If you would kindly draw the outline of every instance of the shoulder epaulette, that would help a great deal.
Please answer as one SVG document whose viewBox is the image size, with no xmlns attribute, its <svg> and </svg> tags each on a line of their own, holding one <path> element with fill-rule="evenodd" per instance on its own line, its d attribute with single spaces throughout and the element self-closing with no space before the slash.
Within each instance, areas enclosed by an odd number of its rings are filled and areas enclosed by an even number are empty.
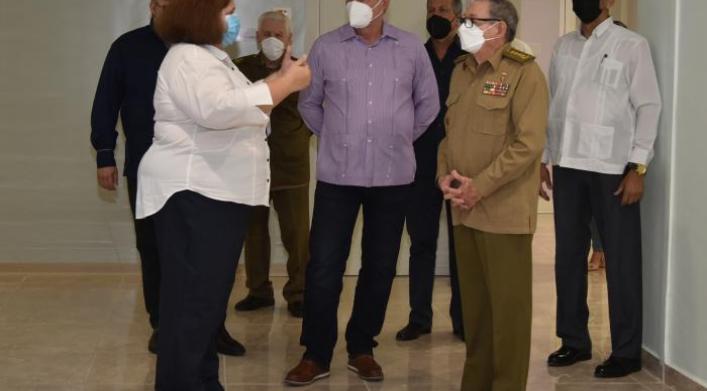
<svg viewBox="0 0 707 391">
<path fill-rule="evenodd" d="M 535 56 L 532 55 L 512 47 L 508 47 L 503 51 L 503 56 L 519 63 L 524 64 L 529 62 L 535 60 Z"/>
</svg>

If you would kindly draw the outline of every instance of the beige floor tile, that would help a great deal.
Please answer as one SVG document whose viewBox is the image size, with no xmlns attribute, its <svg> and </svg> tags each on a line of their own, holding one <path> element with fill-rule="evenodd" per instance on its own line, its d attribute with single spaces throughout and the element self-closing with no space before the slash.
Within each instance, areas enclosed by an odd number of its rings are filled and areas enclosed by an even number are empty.
<svg viewBox="0 0 707 391">
<path fill-rule="evenodd" d="M 0 274 L 0 391 L 145 391 L 153 389 L 155 357 L 145 350 L 151 331 L 144 308 L 139 274 L 119 272 L 100 274 L 94 266 L 87 274 L 74 267 L 71 272 L 50 274 L 45 270 Z M 432 333 L 416 341 L 402 343 L 395 340 L 395 333 L 408 322 L 408 278 L 398 278 L 394 283 L 385 324 L 375 353 L 384 370 L 386 380 L 381 383 L 365 383 L 346 369 L 346 350 L 343 331 L 350 315 L 356 278 L 345 278 L 339 314 L 339 341 L 335 351 L 331 377 L 305 389 L 315 391 L 333 390 L 376 391 L 398 390 L 433 391 L 459 390 L 466 346 L 452 335 L 448 309 L 450 297 L 449 278 L 437 278 L 433 300 L 434 322 Z M 551 217 L 541 216 L 539 229 L 535 239 L 533 334 L 528 391 L 670 391 L 645 371 L 622 379 L 607 381 L 593 378 L 594 369 L 611 351 L 604 272 L 590 273 L 588 303 L 591 313 L 589 326 L 594 345 L 594 359 L 568 368 L 547 368 L 545 357 L 561 345 L 555 334 L 554 242 Z M 276 300 L 276 307 L 248 313 L 235 313 L 232 306 L 246 295 L 242 266 L 230 300 L 226 325 L 230 333 L 247 347 L 247 355 L 241 358 L 221 357 L 221 377 L 228 390 L 286 390 L 282 383 L 285 373 L 299 361 L 303 352 L 299 342 L 302 320 L 290 317 L 280 293 L 286 279 L 273 277 Z"/>
<path fill-rule="evenodd" d="M 144 353 L 126 353 L 122 354 L 104 353 L 99 353 L 95 355 L 95 359 L 92 367 L 90 373 L 87 378 L 87 384 L 94 386 L 141 386 L 154 384 L 154 372 L 156 360 L 154 355 L 146 352 Z"/>
</svg>

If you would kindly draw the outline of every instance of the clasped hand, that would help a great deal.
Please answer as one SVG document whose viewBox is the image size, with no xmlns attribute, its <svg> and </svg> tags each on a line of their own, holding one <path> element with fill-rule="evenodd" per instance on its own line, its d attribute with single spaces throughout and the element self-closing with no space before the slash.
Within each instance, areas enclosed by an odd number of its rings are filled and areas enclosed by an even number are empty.
<svg viewBox="0 0 707 391">
<path fill-rule="evenodd" d="M 445 200 L 450 200 L 452 206 L 464 210 L 471 210 L 482 198 L 480 194 L 474 185 L 472 179 L 461 175 L 458 171 L 454 170 L 450 173 L 452 174 L 440 178 L 438 184 L 443 193 Z"/>
</svg>

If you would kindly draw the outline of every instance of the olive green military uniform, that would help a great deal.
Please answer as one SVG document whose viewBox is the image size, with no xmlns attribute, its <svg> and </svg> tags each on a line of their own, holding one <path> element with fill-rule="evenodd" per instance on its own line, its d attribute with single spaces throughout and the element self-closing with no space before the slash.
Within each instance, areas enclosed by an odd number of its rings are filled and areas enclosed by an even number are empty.
<svg viewBox="0 0 707 391">
<path fill-rule="evenodd" d="M 533 57 L 506 45 L 480 66 L 471 54 L 458 59 L 452 79 L 446 119 L 447 135 L 440 145 L 438 175 L 443 176 L 456 169 L 461 175 L 472 178 L 473 185 L 484 198 L 472 209 L 467 211 L 455 208 L 453 218 L 467 353 L 462 387 L 463 391 L 520 391 L 526 388 L 530 352 L 532 309 L 532 235 L 536 229 L 540 162 L 545 144 L 548 109 L 548 93 L 545 77 Z"/>
<path fill-rule="evenodd" d="M 298 94 L 295 93 L 286 98 L 281 104 L 274 108 L 271 114 L 271 131 L 268 141 L 271 152 L 270 162 L 271 168 L 271 198 L 278 216 L 282 240 L 288 255 L 287 267 L 289 279 L 282 292 L 288 303 L 303 301 L 305 267 L 309 257 L 309 189 L 310 171 L 309 152 L 311 132 L 306 126 L 297 110 Z M 246 239 L 245 249 L 247 284 L 250 295 L 261 298 L 273 298 L 273 288 L 269 279 L 271 248 L 268 223 L 269 219 L 269 207 L 256 207 L 253 212 L 251 226 Z M 264 57 L 260 54 L 238 58 L 235 62 L 241 72 L 252 81 L 262 80 L 275 71 L 266 67 Z"/>
</svg>

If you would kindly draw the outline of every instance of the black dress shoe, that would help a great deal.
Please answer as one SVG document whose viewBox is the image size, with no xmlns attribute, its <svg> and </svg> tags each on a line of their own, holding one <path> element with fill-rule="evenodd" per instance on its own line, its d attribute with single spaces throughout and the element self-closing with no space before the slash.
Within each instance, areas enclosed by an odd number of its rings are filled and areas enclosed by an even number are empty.
<svg viewBox="0 0 707 391">
<path fill-rule="evenodd" d="M 235 306 L 235 310 L 244 312 L 257 310 L 257 309 L 269 307 L 274 306 L 274 298 L 265 299 L 249 295 L 247 297 L 239 302 Z"/>
<path fill-rule="evenodd" d="M 581 361 L 586 361 L 591 359 L 592 357 L 591 351 L 581 350 L 569 347 L 562 346 L 559 350 L 551 354 L 548 358 L 547 362 L 550 367 L 562 367 L 569 366 Z"/>
<path fill-rule="evenodd" d="M 429 327 L 425 328 L 412 323 L 410 323 L 407 325 L 396 334 L 396 340 L 401 341 L 409 341 L 418 339 L 422 335 L 426 334 L 430 334 L 431 328 Z"/>
<path fill-rule="evenodd" d="M 457 329 L 453 330 L 453 335 L 458 339 L 463 342 L 465 339 L 463 330 L 460 330 Z"/>
<path fill-rule="evenodd" d="M 158 352 L 158 334 L 157 330 L 153 330 L 153 332 L 149 340 L 148 345 L 148 351 L 153 354 L 157 354 Z"/>
<path fill-rule="evenodd" d="M 625 359 L 611 356 L 595 369 L 595 377 L 600 378 L 619 378 L 627 376 L 632 373 L 638 372 L 642 369 L 641 360 L 639 359 Z"/>
<path fill-rule="evenodd" d="M 302 302 L 294 302 L 288 304 L 288 311 L 290 315 L 296 318 L 303 318 L 303 313 L 304 309 L 303 304 Z"/>
<path fill-rule="evenodd" d="M 216 344 L 218 353 L 225 355 L 232 356 L 236 356 L 236 357 L 245 355 L 246 351 L 245 347 L 240 343 L 230 336 L 230 335 L 224 327 L 217 336 Z"/>
</svg>

